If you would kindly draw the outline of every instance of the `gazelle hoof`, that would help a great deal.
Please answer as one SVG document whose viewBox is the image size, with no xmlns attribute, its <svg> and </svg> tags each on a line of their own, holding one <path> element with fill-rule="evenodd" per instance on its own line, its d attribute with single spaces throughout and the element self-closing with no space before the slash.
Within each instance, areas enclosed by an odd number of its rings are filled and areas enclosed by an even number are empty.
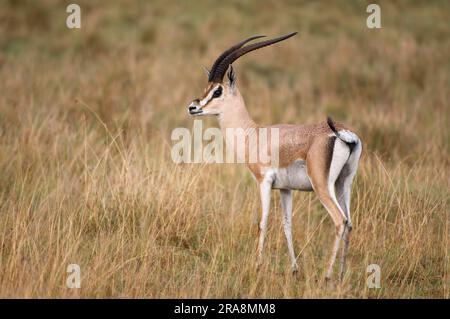
<svg viewBox="0 0 450 319">
<path fill-rule="evenodd" d="M 294 276 L 298 274 L 299 270 L 298 271 L 298 266 L 296 265 L 292 267 L 292 275 L 294 275 Z"/>
</svg>

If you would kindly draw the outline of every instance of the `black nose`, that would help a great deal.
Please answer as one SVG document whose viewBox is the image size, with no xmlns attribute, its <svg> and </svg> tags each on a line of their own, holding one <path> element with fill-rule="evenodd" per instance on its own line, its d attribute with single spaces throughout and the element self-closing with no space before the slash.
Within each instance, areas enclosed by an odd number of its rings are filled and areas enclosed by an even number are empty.
<svg viewBox="0 0 450 319">
<path fill-rule="evenodd" d="M 188 110 L 189 108 L 189 111 L 195 110 L 197 108 L 194 106 L 189 106 Z"/>
</svg>

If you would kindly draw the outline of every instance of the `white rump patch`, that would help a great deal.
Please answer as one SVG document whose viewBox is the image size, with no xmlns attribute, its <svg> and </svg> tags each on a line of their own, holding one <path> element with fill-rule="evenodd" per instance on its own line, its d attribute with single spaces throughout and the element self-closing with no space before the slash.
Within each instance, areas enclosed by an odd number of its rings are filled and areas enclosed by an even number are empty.
<svg viewBox="0 0 450 319">
<path fill-rule="evenodd" d="M 348 160 L 350 155 L 350 151 L 349 147 L 345 144 L 346 142 L 339 140 L 341 139 L 336 139 L 333 151 L 332 159 L 330 164 L 328 180 L 328 189 L 330 196 L 335 204 L 338 208 L 342 215 L 345 221 L 347 220 L 347 216 L 338 202 L 336 197 L 335 188 L 335 183 L 344 166 Z M 353 132 L 352 134 L 356 136 Z"/>
</svg>

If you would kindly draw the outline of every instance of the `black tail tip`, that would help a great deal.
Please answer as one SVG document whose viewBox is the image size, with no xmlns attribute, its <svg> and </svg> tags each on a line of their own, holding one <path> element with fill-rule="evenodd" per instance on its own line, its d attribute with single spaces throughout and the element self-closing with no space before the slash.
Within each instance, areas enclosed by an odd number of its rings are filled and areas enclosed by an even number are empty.
<svg viewBox="0 0 450 319">
<path fill-rule="evenodd" d="M 328 116 L 327 119 L 327 123 L 331 130 L 335 133 L 337 133 L 337 131 L 333 121 L 331 118 L 331 117 Z"/>
</svg>

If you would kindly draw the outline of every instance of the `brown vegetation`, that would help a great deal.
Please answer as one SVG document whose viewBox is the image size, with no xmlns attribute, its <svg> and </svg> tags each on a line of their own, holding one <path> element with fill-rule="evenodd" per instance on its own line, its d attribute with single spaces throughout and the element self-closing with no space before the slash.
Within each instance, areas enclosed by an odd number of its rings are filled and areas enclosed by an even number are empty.
<svg viewBox="0 0 450 319">
<path fill-rule="evenodd" d="M 68 30 L 65 25 L 65 1 L 4 1 L 0 14 L 0 297 L 395 297 L 449 297 L 450 127 L 449 105 L 450 69 L 450 34 L 448 1 L 382 1 L 382 30 L 367 29 L 364 1 L 317 2 L 277 1 L 232 1 L 218 4 L 212 1 L 128 1 L 112 2 L 78 1 L 82 9 L 82 30 Z M 170 160 L 171 130 L 177 127 L 193 127 L 185 109 L 188 102 L 199 94 L 206 83 L 200 65 L 209 65 L 224 47 L 255 32 L 273 36 L 299 30 L 298 36 L 278 46 L 252 54 L 236 64 L 238 84 L 257 123 L 306 123 L 324 120 L 328 114 L 354 128 L 366 144 L 352 196 L 353 230 L 348 262 L 349 266 L 342 286 L 326 290 L 317 283 L 323 273 L 334 226 L 313 193 L 296 193 L 294 199 L 294 243 L 299 256 L 300 276 L 291 276 L 277 193 L 270 217 L 265 262 L 260 271 L 254 269 L 259 202 L 254 181 L 241 165 L 176 165 Z M 81 289 L 68 289 L 65 285 L 67 264 L 81 265 Z M 366 288 L 366 266 L 373 263 L 381 265 L 381 289 Z M 210 126 L 218 125 L 213 119 L 205 121 Z"/>
</svg>

